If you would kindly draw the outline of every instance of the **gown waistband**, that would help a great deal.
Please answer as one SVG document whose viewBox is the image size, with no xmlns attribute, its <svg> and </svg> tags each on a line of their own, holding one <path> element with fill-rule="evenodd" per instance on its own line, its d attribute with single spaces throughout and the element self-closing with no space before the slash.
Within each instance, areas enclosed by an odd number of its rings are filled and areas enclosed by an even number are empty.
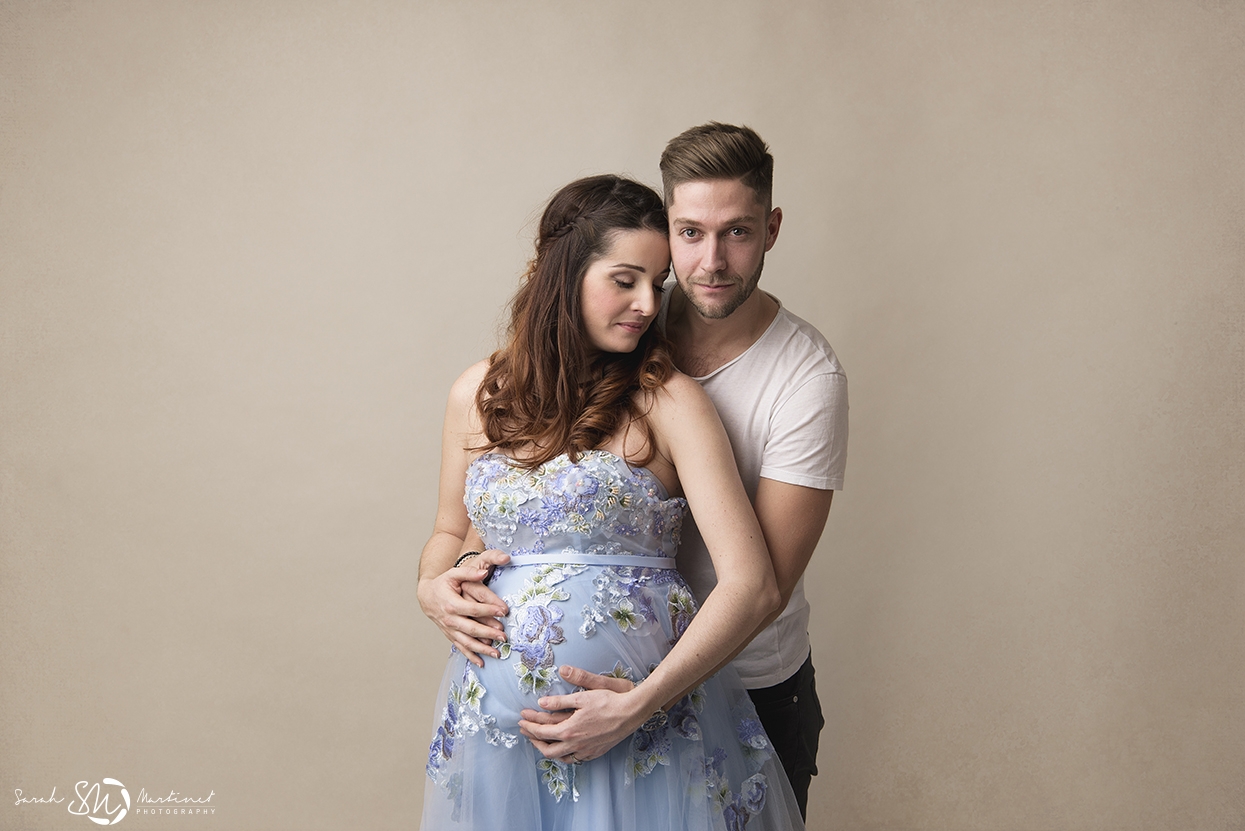
<svg viewBox="0 0 1245 831">
<path fill-rule="evenodd" d="M 646 567 L 660 569 L 676 569 L 676 560 L 672 557 L 662 557 L 639 555 L 591 554 L 572 548 L 566 548 L 561 550 L 539 554 L 521 554 L 513 557 L 506 567 L 546 564 L 601 565 Z"/>
</svg>

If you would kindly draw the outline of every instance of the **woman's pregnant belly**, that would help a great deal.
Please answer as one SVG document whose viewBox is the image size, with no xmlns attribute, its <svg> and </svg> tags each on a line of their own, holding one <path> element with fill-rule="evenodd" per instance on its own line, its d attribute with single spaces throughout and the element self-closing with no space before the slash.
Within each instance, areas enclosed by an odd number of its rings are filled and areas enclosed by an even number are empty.
<svg viewBox="0 0 1245 831">
<path fill-rule="evenodd" d="M 500 569 L 489 586 L 510 605 L 510 614 L 503 620 L 508 638 L 501 659 L 484 658 L 484 667 L 474 671 L 487 692 L 482 701 L 482 710 L 497 719 L 496 726 L 504 731 L 515 731 L 521 709 L 540 709 L 537 700 L 543 696 L 568 694 L 578 689 L 561 679 L 558 671 L 561 666 L 574 666 L 601 674 L 614 673 L 640 682 L 669 651 L 675 627 L 671 609 L 671 586 L 687 592 L 686 585 L 673 571 L 665 571 L 660 582 L 650 579 L 640 583 L 598 566 L 586 566 L 578 573 L 560 578 L 556 571 L 551 575 L 555 580 L 542 579 L 536 566 Z"/>
</svg>

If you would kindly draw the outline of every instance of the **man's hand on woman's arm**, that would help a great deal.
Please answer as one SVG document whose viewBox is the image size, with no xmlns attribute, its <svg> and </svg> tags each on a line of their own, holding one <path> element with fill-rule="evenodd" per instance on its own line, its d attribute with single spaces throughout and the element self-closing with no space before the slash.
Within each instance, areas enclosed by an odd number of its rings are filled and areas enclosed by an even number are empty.
<svg viewBox="0 0 1245 831">
<path fill-rule="evenodd" d="M 506 639 L 503 626 L 497 618 L 509 614 L 506 604 L 482 582 L 490 565 L 503 565 L 509 561 L 509 556 L 498 550 L 489 550 L 471 558 L 461 566 L 449 568 L 439 574 L 429 576 L 421 573 L 417 592 L 419 603 L 425 615 L 437 625 L 450 642 L 476 666 L 483 667 L 482 656 L 499 657 L 498 650 L 492 646 L 493 641 Z M 437 541 L 435 535 L 429 546 Z"/>
</svg>

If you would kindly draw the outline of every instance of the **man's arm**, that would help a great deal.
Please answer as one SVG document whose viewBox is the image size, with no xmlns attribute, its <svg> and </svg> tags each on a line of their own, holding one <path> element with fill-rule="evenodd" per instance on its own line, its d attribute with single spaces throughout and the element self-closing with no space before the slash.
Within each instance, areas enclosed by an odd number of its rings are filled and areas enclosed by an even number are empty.
<svg viewBox="0 0 1245 831">
<path fill-rule="evenodd" d="M 754 631 L 749 641 L 757 635 L 785 609 L 798 581 L 805 571 L 826 524 L 834 492 L 790 484 L 761 477 L 754 500 L 754 508 L 761 526 L 774 568 L 781 599 L 779 609 L 761 623 Z"/>
</svg>

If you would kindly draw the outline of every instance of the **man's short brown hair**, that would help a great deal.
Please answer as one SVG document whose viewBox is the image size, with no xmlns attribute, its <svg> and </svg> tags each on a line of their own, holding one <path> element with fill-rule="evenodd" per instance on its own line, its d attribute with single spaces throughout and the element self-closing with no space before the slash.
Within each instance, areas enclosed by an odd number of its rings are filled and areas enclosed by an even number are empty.
<svg viewBox="0 0 1245 831">
<path fill-rule="evenodd" d="M 773 158 L 763 140 L 750 127 L 711 122 L 687 130 L 668 142 L 660 161 L 665 202 L 670 207 L 674 187 L 683 183 L 707 180 L 739 180 L 754 191 L 768 211 L 772 200 Z"/>
</svg>

